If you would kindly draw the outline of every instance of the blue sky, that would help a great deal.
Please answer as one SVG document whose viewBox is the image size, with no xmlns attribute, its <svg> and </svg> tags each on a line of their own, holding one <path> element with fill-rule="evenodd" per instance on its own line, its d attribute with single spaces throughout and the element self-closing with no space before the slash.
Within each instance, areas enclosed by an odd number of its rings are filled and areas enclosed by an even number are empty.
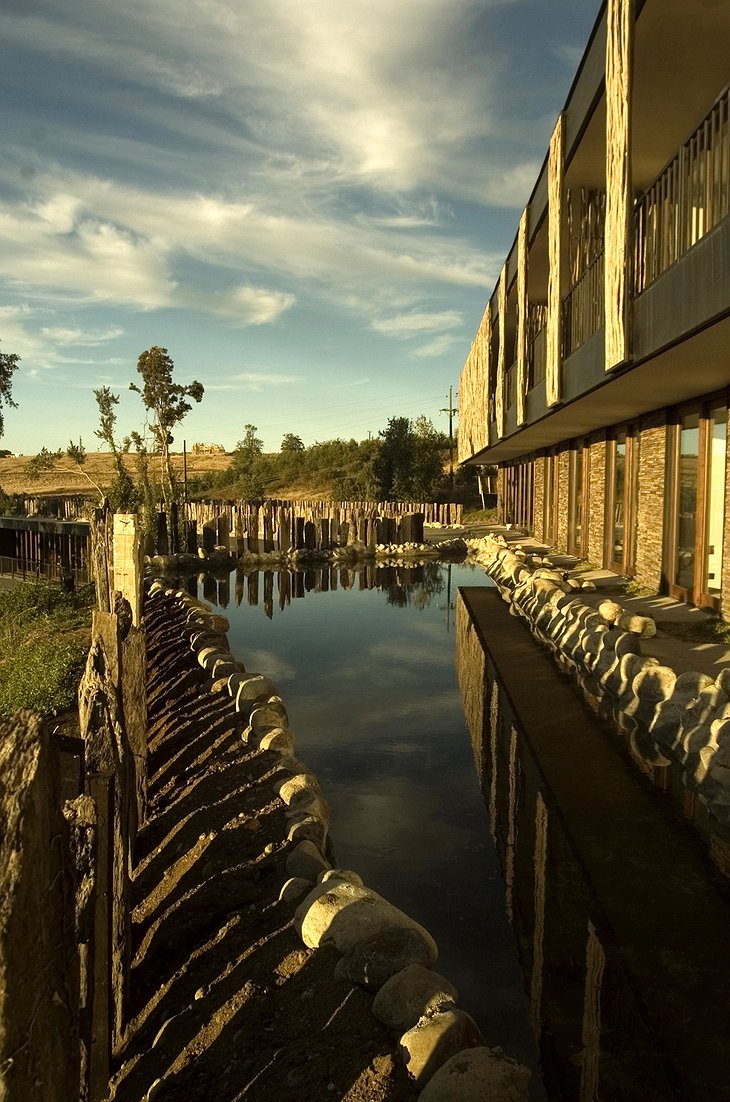
<svg viewBox="0 0 730 1102">
<path fill-rule="evenodd" d="M 445 406 L 516 228 L 600 5 L 596 0 L 293 0 L 36 0 L 5 0 L 0 13 L 0 83 L 4 119 L 0 182 L 0 243 L 3 258 L 0 300 L 0 349 L 23 357 L 13 388 L 19 410 L 7 410 L 3 446 L 25 454 L 81 436 L 91 451 L 98 419 L 92 389 L 106 384 L 120 395 L 120 431 L 141 427 L 140 398 L 128 392 L 139 353 L 155 343 L 169 348 L 178 381 L 201 380 L 207 393 L 183 424 L 175 442 L 216 441 L 231 449 L 251 421 L 272 451 L 288 431 L 306 441 L 375 434 L 391 415 L 426 415 L 446 430 Z"/>
</svg>

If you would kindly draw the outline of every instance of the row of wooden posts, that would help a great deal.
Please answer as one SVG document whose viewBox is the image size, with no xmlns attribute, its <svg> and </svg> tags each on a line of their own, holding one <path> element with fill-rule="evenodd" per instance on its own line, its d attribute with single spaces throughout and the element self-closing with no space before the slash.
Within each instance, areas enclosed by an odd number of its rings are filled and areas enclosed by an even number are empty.
<svg viewBox="0 0 730 1102">
<path fill-rule="evenodd" d="M 199 543 L 208 552 L 222 547 L 242 557 L 246 554 L 285 553 L 290 550 L 324 551 L 357 543 L 369 546 L 423 543 L 425 523 L 461 523 L 462 505 L 426 505 L 410 503 L 324 502 L 293 502 L 272 500 L 261 503 L 205 502 L 187 503 L 181 539 L 178 512 L 173 504 L 169 517 L 162 511 L 158 517 L 156 549 L 161 555 L 181 551 L 195 554 Z M 235 538 L 235 548 L 231 544 L 231 537 Z"/>
</svg>

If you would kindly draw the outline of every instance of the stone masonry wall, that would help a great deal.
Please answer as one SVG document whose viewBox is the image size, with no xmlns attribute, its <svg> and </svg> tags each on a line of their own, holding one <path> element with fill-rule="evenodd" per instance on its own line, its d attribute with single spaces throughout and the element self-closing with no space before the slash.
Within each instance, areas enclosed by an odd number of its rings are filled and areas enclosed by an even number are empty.
<svg viewBox="0 0 730 1102">
<path fill-rule="evenodd" d="M 605 490 L 606 468 L 606 430 L 600 430 L 590 435 L 589 483 L 590 485 L 587 516 L 588 534 L 588 557 L 590 561 L 600 566 L 604 565 L 605 547 Z"/>
<path fill-rule="evenodd" d="M 544 537 L 544 476 L 545 456 L 536 456 L 534 462 L 534 493 L 533 524 L 534 538 L 541 541 Z"/>
<path fill-rule="evenodd" d="M 720 616 L 725 620 L 730 619 L 730 450 L 726 451 L 725 490 L 725 502 L 723 536 L 723 545 Z M 727 431 L 730 438 L 730 424 Z"/>
<path fill-rule="evenodd" d="M 651 413 L 643 418 L 640 425 L 638 457 L 637 535 L 635 561 L 635 579 L 652 590 L 659 590 L 662 572 L 663 530 L 664 499 L 666 479 L 666 444 L 667 424 L 666 409 Z"/>
<path fill-rule="evenodd" d="M 556 536 L 558 548 L 562 551 L 567 551 L 568 547 L 569 486 L 570 446 L 566 445 L 558 455 L 558 483 L 557 487 L 558 503 L 557 528 Z"/>
</svg>

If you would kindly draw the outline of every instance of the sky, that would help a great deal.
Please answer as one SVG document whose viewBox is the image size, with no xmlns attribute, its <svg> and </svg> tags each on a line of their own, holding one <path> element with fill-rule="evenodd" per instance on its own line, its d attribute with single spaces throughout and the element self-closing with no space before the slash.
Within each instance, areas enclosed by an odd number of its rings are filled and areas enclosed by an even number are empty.
<svg viewBox="0 0 730 1102">
<path fill-rule="evenodd" d="M 174 448 L 211 441 L 232 449 L 251 422 L 270 451 L 291 431 L 308 445 L 322 439 L 376 436 L 391 416 L 426 416 L 447 432 L 450 385 L 456 393 L 463 363 L 545 155 L 551 130 L 565 99 L 600 6 L 596 0 L 188 0 L 4 0 L 0 8 L 0 91 L 3 107 L 3 155 L 0 159 L 0 351 L 22 357 L 12 390 L 19 409 L 6 409 L 2 446 L 23 455 L 81 438 L 89 451 L 97 447 L 95 388 L 108 385 L 119 397 L 119 435 L 143 427 L 141 399 L 129 391 L 140 352 L 156 344 L 169 349 L 178 382 L 202 381 L 206 394 L 177 430 Z"/>
</svg>

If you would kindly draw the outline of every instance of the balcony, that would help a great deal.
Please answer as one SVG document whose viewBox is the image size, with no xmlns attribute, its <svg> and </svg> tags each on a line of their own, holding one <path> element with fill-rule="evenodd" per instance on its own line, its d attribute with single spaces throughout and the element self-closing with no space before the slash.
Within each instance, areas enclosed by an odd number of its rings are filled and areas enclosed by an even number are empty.
<svg viewBox="0 0 730 1102">
<path fill-rule="evenodd" d="M 600 252 L 578 280 L 564 299 L 562 305 L 563 358 L 567 359 L 603 326 L 604 320 L 604 253 Z"/>
<path fill-rule="evenodd" d="M 543 323 L 543 325 L 528 344 L 527 357 L 528 391 L 532 389 L 545 379 L 547 350 L 546 327 Z"/>
<path fill-rule="evenodd" d="M 515 361 L 505 374 L 505 408 L 510 409 L 515 405 L 516 397 L 517 365 Z"/>
<path fill-rule="evenodd" d="M 728 86 L 690 137 L 656 180 L 635 204 L 635 229 L 634 290 L 637 295 L 641 293 L 715 227 L 730 214 L 730 86 Z"/>
</svg>

